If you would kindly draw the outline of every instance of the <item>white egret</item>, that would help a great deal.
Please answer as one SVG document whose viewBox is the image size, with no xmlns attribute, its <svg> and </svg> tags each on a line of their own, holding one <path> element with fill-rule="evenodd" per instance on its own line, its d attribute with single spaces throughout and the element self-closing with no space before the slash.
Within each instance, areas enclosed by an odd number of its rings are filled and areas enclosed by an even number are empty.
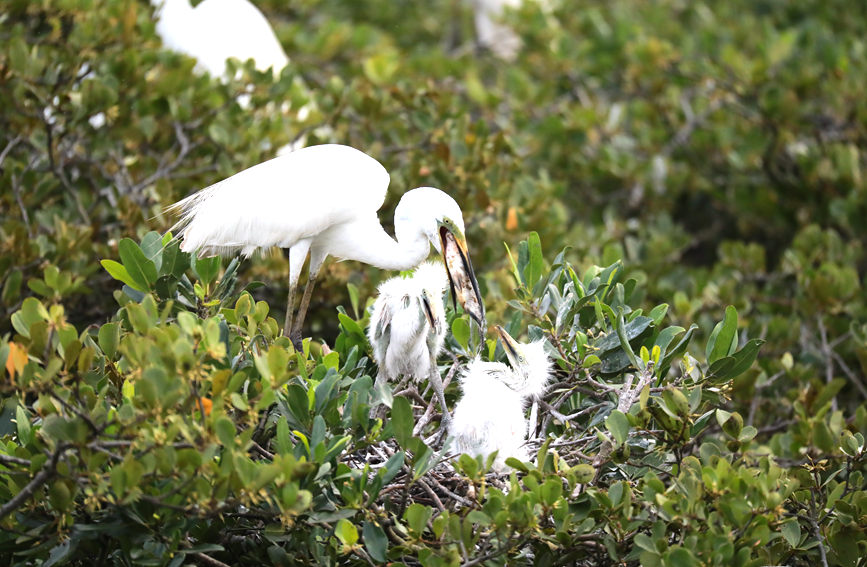
<svg viewBox="0 0 867 567">
<path fill-rule="evenodd" d="M 222 77 L 226 70 L 226 59 L 236 58 L 242 61 L 253 59 L 258 70 L 265 71 L 269 69 L 278 76 L 289 60 L 270 24 L 260 10 L 248 0 L 205 0 L 194 8 L 188 0 L 150 0 L 157 9 L 156 31 L 167 48 L 187 55 L 196 59 L 198 68 L 209 73 L 214 77 Z"/>
<path fill-rule="evenodd" d="M 501 21 L 505 8 L 516 8 L 520 6 L 523 0 L 472 0 L 474 12 L 474 20 L 478 44 L 491 50 L 494 54 L 502 59 L 509 61 L 514 59 L 521 46 L 521 40 L 513 30 Z"/>
<path fill-rule="evenodd" d="M 528 426 L 524 411 L 528 402 L 543 394 L 550 380 L 551 362 L 545 351 L 543 340 L 523 344 L 515 341 L 500 325 L 496 330 L 503 343 L 509 364 L 481 361 L 478 357 L 471 362 L 460 377 L 462 396 L 455 409 L 451 427 L 454 449 L 460 453 L 486 457 L 497 450 L 497 456 L 492 466 L 493 470 L 502 472 L 508 469 L 504 462 L 509 456 L 526 461 L 528 457 L 525 447 Z"/>
<path fill-rule="evenodd" d="M 484 309 L 466 246 L 462 213 L 454 199 L 438 189 L 424 187 L 406 191 L 397 205 L 394 217 L 395 241 L 381 226 L 376 213 L 384 202 L 390 176 L 378 161 L 358 150 L 347 146 L 330 144 L 303 148 L 254 166 L 202 190 L 171 206 L 168 210 L 180 213 L 180 220 L 172 229 L 183 239 L 181 250 L 188 252 L 198 251 L 199 256 L 238 253 L 249 256 L 258 249 L 276 246 L 289 249 L 289 293 L 284 333 L 300 346 L 300 332 L 315 281 L 326 256 L 360 261 L 382 269 L 403 270 L 415 267 L 429 255 L 431 243 L 443 255 L 454 299 L 461 302 L 466 312 L 484 328 Z M 308 253 L 310 257 L 308 281 L 293 325 L 293 310 L 296 286 Z"/>
<path fill-rule="evenodd" d="M 443 296 L 449 283 L 443 264 L 436 262 L 425 262 L 417 268 L 410 278 L 394 277 L 380 284 L 371 315 L 368 336 L 373 349 L 373 357 L 379 369 L 374 388 L 374 392 L 379 392 L 386 382 L 392 382 L 402 376 L 410 378 L 417 383 L 428 379 L 436 394 L 443 413 L 443 423 L 447 423 L 450 417 L 446 403 L 442 383 L 436 363 L 436 359 L 442 348 L 446 331 L 446 323 Z"/>
</svg>

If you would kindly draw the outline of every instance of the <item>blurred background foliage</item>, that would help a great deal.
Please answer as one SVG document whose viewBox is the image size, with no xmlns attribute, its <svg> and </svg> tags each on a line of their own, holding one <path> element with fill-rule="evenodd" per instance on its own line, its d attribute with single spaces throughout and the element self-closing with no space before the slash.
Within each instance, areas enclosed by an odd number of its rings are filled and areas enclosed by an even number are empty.
<svg viewBox="0 0 867 567">
<path fill-rule="evenodd" d="M 174 222 L 162 210 L 179 198 L 274 155 L 277 148 L 296 141 L 346 143 L 380 159 L 391 174 L 390 194 L 380 217 L 389 228 L 394 205 L 406 189 L 427 184 L 445 189 L 463 206 L 470 249 L 492 323 L 514 320 L 515 283 L 506 251 L 536 230 L 549 259 L 561 248 L 578 272 L 623 260 L 624 278 L 639 282 L 630 305 L 647 309 L 666 302 L 671 325 L 698 324 L 703 344 L 729 304 L 737 307 L 739 336 L 764 339 L 757 363 L 730 384 L 728 410 L 737 411 L 779 457 L 800 463 L 826 432 L 818 408 L 826 402 L 852 428 L 867 399 L 867 314 L 865 310 L 865 166 L 867 162 L 867 7 L 860 2 L 824 1 L 639 2 L 631 1 L 530 2 L 503 15 L 523 43 L 514 60 L 502 60 L 476 44 L 470 1 L 358 2 L 331 0 L 257 1 L 292 60 L 277 80 L 240 61 L 241 77 L 229 83 L 193 73 L 194 60 L 162 49 L 149 3 L 131 0 L 2 0 L 0 16 L 0 331 L 6 343 L 16 337 L 12 314 L 35 309 L 32 297 L 80 332 L 95 332 L 118 311 L 118 286 L 98 261 L 119 258 L 122 237 L 139 241 L 152 229 L 163 234 Z M 334 309 L 349 304 L 348 282 L 365 302 L 385 273 L 353 263 L 330 263 L 321 280 L 308 317 L 308 333 L 333 345 L 340 331 Z M 239 282 L 264 281 L 252 294 L 273 306 L 276 321 L 285 298 L 286 260 L 276 252 L 239 264 Z M 249 109 L 235 102 L 242 92 L 250 92 Z M 527 313 L 515 326 L 539 322 Z"/>
</svg>

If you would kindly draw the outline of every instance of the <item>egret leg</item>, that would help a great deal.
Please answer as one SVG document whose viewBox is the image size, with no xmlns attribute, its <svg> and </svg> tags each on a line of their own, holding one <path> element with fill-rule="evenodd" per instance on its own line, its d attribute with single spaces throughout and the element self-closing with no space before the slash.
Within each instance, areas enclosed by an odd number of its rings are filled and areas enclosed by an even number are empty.
<svg viewBox="0 0 867 567">
<path fill-rule="evenodd" d="M 303 313 L 293 318 L 294 310 L 295 297 L 297 293 L 297 286 L 303 266 L 311 246 L 311 239 L 299 240 L 295 245 L 285 250 L 286 255 L 289 265 L 289 290 L 287 300 L 287 306 L 286 315 L 284 320 L 283 335 L 291 338 L 296 350 L 300 351 L 301 347 L 300 338 L 297 342 L 293 337 L 293 332 L 296 327 L 300 329 L 300 325 L 303 320 Z"/>
<path fill-rule="evenodd" d="M 448 409 L 444 393 L 444 388 L 435 359 L 431 356 L 431 364 L 429 376 L 429 380 L 435 391 L 442 411 L 441 429 L 446 430 L 450 424 L 451 420 L 451 416 Z"/>
<path fill-rule="evenodd" d="M 295 321 L 294 326 L 289 336 L 295 346 L 296 350 L 301 350 L 302 346 L 302 341 L 301 328 L 305 319 L 307 310 L 311 299 L 312 293 L 318 274 L 318 268 L 315 274 L 312 270 L 309 275 Z"/>
<path fill-rule="evenodd" d="M 290 283 L 287 301 L 286 313 L 284 321 L 283 335 L 289 337 L 291 333 L 293 323 L 294 305 L 297 285 Z"/>
</svg>

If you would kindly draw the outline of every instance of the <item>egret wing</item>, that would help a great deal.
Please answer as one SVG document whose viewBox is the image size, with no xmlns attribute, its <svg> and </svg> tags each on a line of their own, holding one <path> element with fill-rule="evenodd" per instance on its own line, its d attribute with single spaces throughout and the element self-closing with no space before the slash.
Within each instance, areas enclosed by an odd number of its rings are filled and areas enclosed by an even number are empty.
<svg viewBox="0 0 867 567">
<path fill-rule="evenodd" d="M 274 246 L 289 247 L 302 239 L 311 237 L 332 226 L 374 213 L 383 205 L 389 180 L 389 174 L 378 161 L 351 147 L 338 145 L 322 145 L 305 148 L 270 160 L 247 169 L 209 187 L 173 205 L 169 210 L 179 212 L 182 217 L 173 229 L 183 236 L 182 250 L 190 252 L 198 249 L 201 255 L 230 254 L 240 252 L 248 255 L 257 249 Z"/>
</svg>

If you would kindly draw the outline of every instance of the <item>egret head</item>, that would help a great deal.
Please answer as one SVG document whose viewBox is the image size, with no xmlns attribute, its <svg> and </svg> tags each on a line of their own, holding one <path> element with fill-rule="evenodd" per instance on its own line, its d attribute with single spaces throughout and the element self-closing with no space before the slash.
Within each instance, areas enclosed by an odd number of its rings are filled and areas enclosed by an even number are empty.
<svg viewBox="0 0 867 567">
<path fill-rule="evenodd" d="M 541 339 L 530 343 L 519 343 L 508 334 L 503 327 L 497 325 L 495 329 L 502 343 L 510 365 L 515 372 L 516 383 L 508 385 L 526 398 L 537 398 L 543 394 L 547 387 L 550 379 L 551 367 L 551 361 L 544 349 L 545 340 Z"/>
<path fill-rule="evenodd" d="M 453 301 L 460 302 L 464 310 L 484 329 L 485 325 L 484 306 L 469 256 L 464 231 L 464 223 L 460 207 L 451 197 L 440 190 L 428 186 L 411 190 L 402 197 L 395 211 L 395 232 L 398 240 L 409 239 L 420 231 L 442 255 L 450 285 Z"/>
</svg>

